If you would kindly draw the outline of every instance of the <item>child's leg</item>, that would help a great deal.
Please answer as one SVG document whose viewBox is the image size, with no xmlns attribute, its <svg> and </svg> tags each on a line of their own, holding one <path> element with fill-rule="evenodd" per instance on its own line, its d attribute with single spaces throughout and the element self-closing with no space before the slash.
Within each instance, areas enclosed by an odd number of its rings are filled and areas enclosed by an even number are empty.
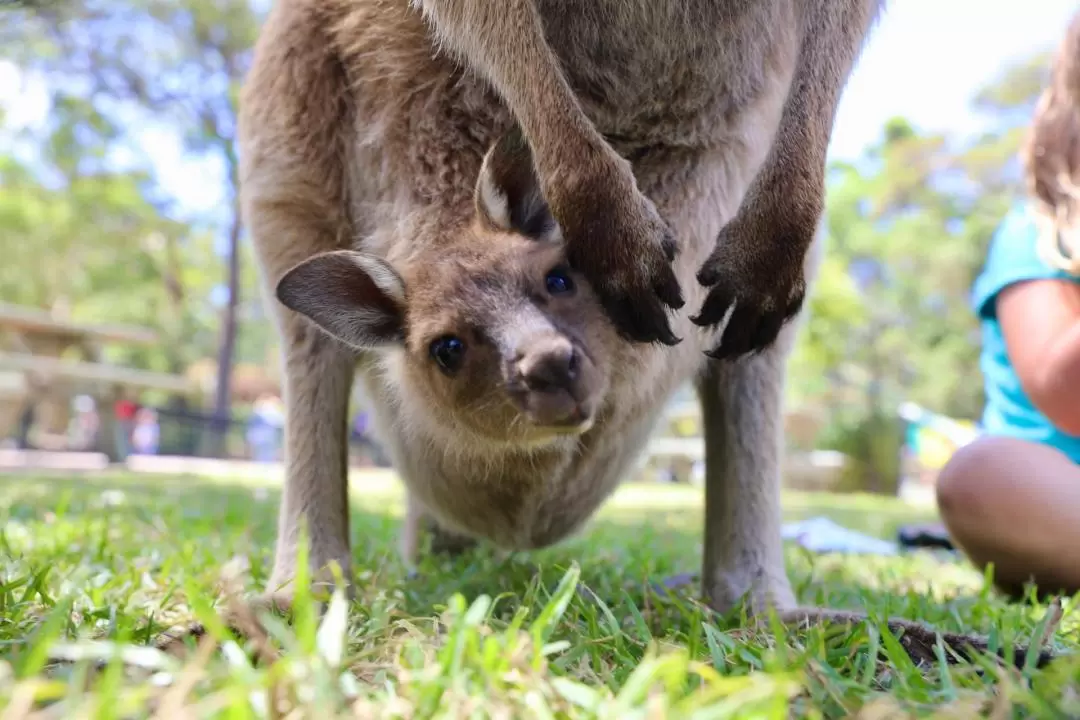
<svg viewBox="0 0 1080 720">
<path fill-rule="evenodd" d="M 953 540 L 980 569 L 993 562 L 995 582 L 1003 591 L 1014 594 L 1021 592 L 1026 581 L 1035 581 L 1040 593 L 1075 593 L 1080 587 L 1080 466 L 1055 449 L 1041 444 L 1005 437 L 984 437 L 960 449 L 942 470 L 937 483 L 938 506 Z"/>
</svg>

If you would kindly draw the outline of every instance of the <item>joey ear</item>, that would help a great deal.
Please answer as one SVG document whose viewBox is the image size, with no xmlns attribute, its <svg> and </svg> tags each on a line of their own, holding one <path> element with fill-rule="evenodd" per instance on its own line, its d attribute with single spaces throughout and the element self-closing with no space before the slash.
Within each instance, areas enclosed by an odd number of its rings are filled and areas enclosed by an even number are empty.
<svg viewBox="0 0 1080 720">
<path fill-rule="evenodd" d="M 399 274 L 385 261 L 372 255 L 351 251 L 334 251 L 314 256 L 298 264 L 285 273 L 276 286 L 276 297 L 286 307 L 307 317 L 328 333 L 346 344 L 358 349 L 367 349 L 400 341 L 404 337 L 405 286 Z"/>
<path fill-rule="evenodd" d="M 538 239 L 554 238 L 558 228 L 540 188 L 530 147 L 517 124 L 501 136 L 485 155 L 474 192 L 477 215 L 481 223 L 491 229 L 518 233 Z"/>
</svg>

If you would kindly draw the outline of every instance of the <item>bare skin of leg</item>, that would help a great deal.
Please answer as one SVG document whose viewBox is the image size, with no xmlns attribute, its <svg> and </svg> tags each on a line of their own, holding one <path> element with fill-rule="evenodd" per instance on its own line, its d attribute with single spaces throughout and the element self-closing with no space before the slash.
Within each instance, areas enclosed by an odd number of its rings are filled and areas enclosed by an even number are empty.
<svg viewBox="0 0 1080 720">
<path fill-rule="evenodd" d="M 995 583 L 1010 595 L 1021 595 L 1025 583 L 1034 580 L 1041 594 L 1074 594 L 1080 587 L 1080 466 L 1049 446 L 1006 437 L 983 437 L 958 451 L 938 476 L 937 491 L 939 509 L 954 541 L 980 569 L 993 562 Z M 888 624 L 893 633 L 902 633 L 901 642 L 912 657 L 934 663 L 935 630 L 905 619 L 890 618 Z M 798 624 L 824 621 L 850 623 L 866 619 L 861 613 L 813 608 L 797 608 L 781 614 L 785 622 Z M 989 648 L 985 639 L 975 635 L 941 633 L 945 645 L 965 657 L 968 646 L 984 653 Z M 1042 667 L 1052 659 L 1051 653 L 1041 648 L 1044 638 L 1036 638 L 1030 649 L 1038 652 L 1037 666 Z M 1012 661 L 1018 666 L 1025 662 L 1029 647 L 1017 647 Z"/>
<path fill-rule="evenodd" d="M 1003 592 L 1016 596 L 1022 594 L 1025 583 L 1034 581 L 1040 593 L 1072 594 L 1080 590 L 1080 466 L 1052 447 L 1019 439 L 1004 437 L 983 437 L 959 450 L 941 471 L 937 484 L 937 499 L 942 518 L 955 543 L 980 570 L 992 563 L 995 583 Z"/>
</svg>

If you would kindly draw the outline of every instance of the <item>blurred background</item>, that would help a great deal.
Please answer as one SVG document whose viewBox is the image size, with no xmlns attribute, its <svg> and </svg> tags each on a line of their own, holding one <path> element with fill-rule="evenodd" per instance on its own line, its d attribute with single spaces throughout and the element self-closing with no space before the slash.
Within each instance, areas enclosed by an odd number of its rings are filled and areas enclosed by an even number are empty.
<svg viewBox="0 0 1080 720">
<path fill-rule="evenodd" d="M 283 414 L 277 341 L 259 289 L 257 269 L 237 207 L 236 98 L 268 0 L 117 0 L 0 2 L 0 466 L 87 469 L 124 463 L 134 470 L 174 472 L 201 462 L 227 462 L 259 472 L 280 461 Z M 976 431 L 983 400 L 978 364 L 979 334 L 968 296 L 994 229 L 1022 188 L 1016 150 L 1036 97 L 1047 80 L 1048 58 L 1076 5 L 1060 0 L 994 5 L 967 0 L 894 2 L 873 35 L 843 98 L 831 151 L 826 222 L 829 250 L 790 371 L 787 484 L 796 487 L 931 497 L 935 470 Z M 700 483 L 702 446 L 694 393 L 687 387 L 675 400 L 640 469 L 642 479 Z M 365 397 L 355 396 L 351 434 L 354 466 L 387 465 L 370 434 Z"/>
</svg>

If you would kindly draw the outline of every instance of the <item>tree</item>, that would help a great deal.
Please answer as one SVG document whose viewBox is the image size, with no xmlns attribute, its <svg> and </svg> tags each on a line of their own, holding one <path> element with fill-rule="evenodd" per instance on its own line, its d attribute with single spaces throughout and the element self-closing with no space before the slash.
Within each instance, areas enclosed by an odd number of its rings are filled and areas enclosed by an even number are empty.
<svg viewBox="0 0 1080 720">
<path fill-rule="evenodd" d="M 973 99 L 973 107 L 987 119 L 987 132 L 966 142 L 921 132 L 901 117 L 891 120 L 883 127 L 880 141 L 855 162 L 831 166 L 826 214 L 828 257 L 811 300 L 811 316 L 792 360 L 792 385 L 831 409 L 831 425 L 821 442 L 851 455 L 861 479 L 872 490 L 890 491 L 896 478 L 902 424 L 895 413 L 903 401 L 914 401 L 937 412 L 960 418 L 978 418 L 983 404 L 982 382 L 977 372 L 979 347 L 978 323 L 969 302 L 971 287 L 982 267 L 991 237 L 1002 217 L 1023 191 L 1017 155 L 1022 134 L 1047 77 L 1045 54 L 1007 69 Z"/>
<path fill-rule="evenodd" d="M 247 67 L 259 24 L 257 14 L 245 0 L 165 2 L 161 0 L 96 0 L 92 2 L 45 4 L 15 12 L 16 20 L 0 32 L 0 44 L 25 69 L 36 71 L 47 79 L 55 102 L 74 97 L 91 104 L 99 114 L 129 128 L 140 122 L 160 122 L 178 131 L 189 153 L 213 156 L 224 169 L 227 212 L 214 221 L 227 229 L 227 300 L 221 323 L 215 413 L 220 423 L 227 420 L 230 402 L 230 372 L 234 362 L 241 283 L 241 249 L 242 228 L 237 189 L 239 180 L 236 146 L 236 96 Z M 176 248 L 165 243 L 165 263 L 175 281 Z M 165 198 L 162 211 L 175 210 Z"/>
<path fill-rule="evenodd" d="M 5 301 L 68 313 L 75 321 L 124 322 L 153 327 L 162 332 L 163 342 L 156 346 L 117 348 L 108 359 L 139 367 L 177 373 L 215 344 L 208 338 L 210 271 L 217 263 L 209 237 L 193 232 L 187 225 L 163 217 L 145 195 L 148 178 L 144 172 L 101 168 L 94 162 L 99 156 L 99 140 L 113 132 L 89 107 L 66 98 L 55 107 L 49 126 L 40 138 L 24 133 L 20 146 L 36 148 L 34 166 L 10 155 L 0 155 L 0 250 L 0 295 Z"/>
</svg>

